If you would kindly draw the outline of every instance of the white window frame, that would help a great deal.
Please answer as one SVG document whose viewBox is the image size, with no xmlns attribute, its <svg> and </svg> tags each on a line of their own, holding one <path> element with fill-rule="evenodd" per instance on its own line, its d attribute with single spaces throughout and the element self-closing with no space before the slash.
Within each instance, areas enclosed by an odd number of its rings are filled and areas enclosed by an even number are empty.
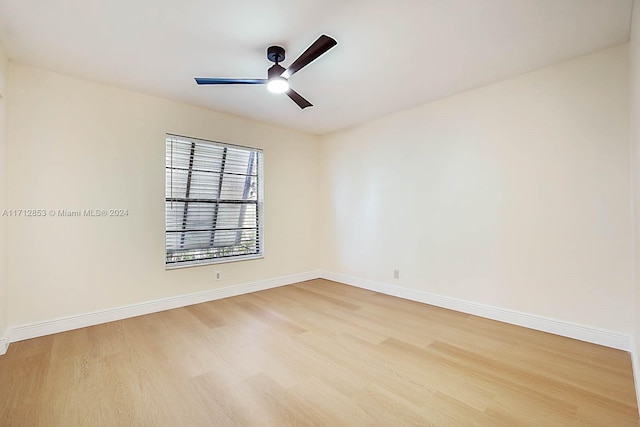
<svg viewBox="0 0 640 427">
<path fill-rule="evenodd" d="M 173 269 L 201 265 L 206 265 L 264 258 L 264 194 L 263 151 L 260 149 L 170 134 L 166 134 L 165 185 L 165 269 Z M 200 197 L 190 197 L 191 176 L 194 172 L 194 159 L 203 162 L 209 161 L 205 155 L 198 156 L 196 147 L 211 151 L 211 147 L 219 147 L 223 153 L 220 161 L 219 170 L 196 171 L 217 179 L 217 195 L 215 188 L 199 189 Z M 211 206 L 212 211 L 208 212 L 213 219 L 211 228 L 188 230 L 189 205 L 199 207 L 201 212 Z M 228 153 L 249 152 L 246 175 L 225 173 L 225 160 Z M 217 228 L 221 205 L 229 207 L 236 204 L 242 207 L 238 216 L 238 228 Z M 243 196 L 224 199 L 221 195 L 226 176 L 228 180 L 234 179 L 245 179 Z M 173 156 L 190 155 L 188 169 L 180 168 L 189 175 L 186 181 L 179 182 L 176 163 Z M 215 232 L 224 231 L 237 234 L 236 243 L 232 246 L 215 245 Z M 255 227 L 241 227 L 239 223 L 247 216 L 245 206 L 255 205 Z M 240 239 L 244 232 L 252 233 L 254 229 L 256 234 L 255 239 L 248 241 L 256 244 L 250 248 L 239 244 Z M 175 222 L 171 222 L 170 217 L 175 220 L 176 212 L 181 209 L 185 211 L 180 229 Z M 196 237 L 198 233 L 211 233 L 211 244 L 205 244 Z M 236 251 L 242 251 L 239 246 L 256 252 L 225 255 L 225 250 L 231 248 Z M 250 193 L 255 195 L 255 200 L 248 197 L 247 189 L 251 182 L 253 189 Z M 176 248 L 174 233 L 181 234 L 180 242 Z M 179 184 L 187 189 L 180 198 L 178 189 Z M 184 208 L 175 208 L 173 203 L 180 203 Z M 191 152 L 184 150 L 188 143 Z M 193 233 L 194 237 L 190 240 L 189 233 Z M 202 191 L 206 191 L 206 196 L 202 196 Z M 253 168 L 257 169 L 254 173 L 250 172 Z M 253 220 L 253 215 L 247 218 Z M 252 161 L 255 157 L 255 166 Z M 191 245 L 202 246 L 198 248 Z"/>
</svg>

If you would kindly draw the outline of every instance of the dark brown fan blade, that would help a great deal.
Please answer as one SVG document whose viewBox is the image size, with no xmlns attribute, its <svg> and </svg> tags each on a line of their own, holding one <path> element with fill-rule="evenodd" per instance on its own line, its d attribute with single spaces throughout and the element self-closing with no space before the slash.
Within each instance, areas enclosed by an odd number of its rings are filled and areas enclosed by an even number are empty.
<svg viewBox="0 0 640 427">
<path fill-rule="evenodd" d="M 195 78 L 196 83 L 199 85 L 209 85 L 232 84 L 266 84 L 268 80 L 264 79 L 247 79 L 225 78 Z"/>
<path fill-rule="evenodd" d="M 313 105 L 299 94 L 292 89 L 289 89 L 286 93 L 290 98 L 292 100 L 302 109 L 313 106 Z"/>
<path fill-rule="evenodd" d="M 326 35 L 321 35 L 318 39 L 301 54 L 284 72 L 281 77 L 288 78 L 315 60 L 337 44 L 336 40 Z"/>
</svg>

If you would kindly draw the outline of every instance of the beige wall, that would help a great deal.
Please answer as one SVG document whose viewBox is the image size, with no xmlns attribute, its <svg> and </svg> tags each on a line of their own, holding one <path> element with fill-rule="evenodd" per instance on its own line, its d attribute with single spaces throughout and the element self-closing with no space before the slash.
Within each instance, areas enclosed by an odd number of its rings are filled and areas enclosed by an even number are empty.
<svg viewBox="0 0 640 427">
<path fill-rule="evenodd" d="M 319 139 L 313 136 L 137 93 L 83 81 L 27 66 L 10 64 L 11 95 L 8 105 L 8 181 L 8 206 L 14 209 L 129 209 L 127 218 L 53 218 L 10 218 L 8 236 L 9 324 L 17 325 L 211 289 L 311 271 L 317 267 L 315 247 L 316 236 Z M 166 132 L 263 148 L 265 163 L 265 259 L 164 271 L 164 148 Z M 222 281 L 215 282 L 213 276 L 215 270 L 222 270 Z"/>
<path fill-rule="evenodd" d="M 633 10 L 630 48 L 631 66 L 630 87 L 631 99 L 631 111 L 630 120 L 633 175 L 633 188 L 634 204 L 633 210 L 634 218 L 634 256 L 633 261 L 634 269 L 633 285 L 634 295 L 633 352 L 634 372 L 636 380 L 636 391 L 640 406 L 640 286 L 640 3 L 635 0 Z"/>
<path fill-rule="evenodd" d="M 6 143 L 5 133 L 6 125 L 5 114 L 6 110 L 5 105 L 7 97 L 7 89 L 6 79 L 9 64 L 6 54 L 2 45 L 0 43 L 0 214 L 5 210 L 6 204 L 6 169 L 7 163 L 5 159 Z M 0 339 L 4 338 L 7 325 L 7 310 L 8 306 L 7 299 L 6 249 L 6 226 L 7 222 L 6 217 L 0 216 Z"/>
<path fill-rule="evenodd" d="M 628 45 L 620 46 L 389 116 L 323 138 L 323 169 L 326 215 L 323 268 L 335 272 L 412 289 L 630 334 L 632 321 L 631 286 L 631 216 L 630 209 Z M 393 269 L 400 269 L 400 280 L 393 280 Z"/>
</svg>

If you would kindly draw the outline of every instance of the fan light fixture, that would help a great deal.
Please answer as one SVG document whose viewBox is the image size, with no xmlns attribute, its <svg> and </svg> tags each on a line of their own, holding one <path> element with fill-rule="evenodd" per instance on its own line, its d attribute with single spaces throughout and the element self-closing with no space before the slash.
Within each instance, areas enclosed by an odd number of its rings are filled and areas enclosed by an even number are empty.
<svg viewBox="0 0 640 427">
<path fill-rule="evenodd" d="M 286 93 L 289 89 L 289 83 L 285 78 L 281 77 L 275 77 L 271 79 L 270 78 L 267 84 L 267 89 L 271 92 L 277 94 Z"/>
</svg>

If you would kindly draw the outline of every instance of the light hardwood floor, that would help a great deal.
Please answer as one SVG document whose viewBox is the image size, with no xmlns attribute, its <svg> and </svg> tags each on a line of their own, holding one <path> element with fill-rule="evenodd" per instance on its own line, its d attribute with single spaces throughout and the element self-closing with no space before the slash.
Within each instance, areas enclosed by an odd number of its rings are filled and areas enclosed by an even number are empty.
<svg viewBox="0 0 640 427">
<path fill-rule="evenodd" d="M 393 426 L 416 425 L 456 426 L 573 426 L 582 425 L 639 426 L 630 358 L 628 353 L 413 302 L 323 280 L 316 280 L 11 344 L 6 356 L 0 356 L 0 426 L 279 426 L 302 425 L 327 426 Z"/>
</svg>

